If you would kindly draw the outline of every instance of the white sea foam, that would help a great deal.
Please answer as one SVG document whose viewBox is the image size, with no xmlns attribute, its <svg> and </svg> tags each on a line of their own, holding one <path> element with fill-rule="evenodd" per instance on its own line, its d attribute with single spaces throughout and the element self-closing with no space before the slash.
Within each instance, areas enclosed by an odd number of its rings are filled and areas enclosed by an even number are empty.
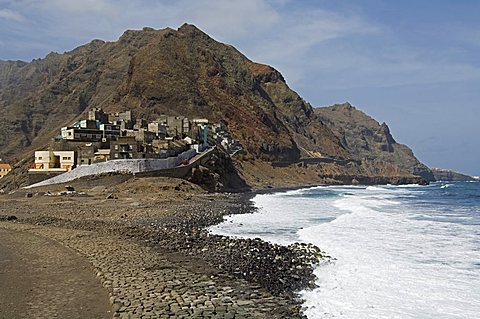
<svg viewBox="0 0 480 319">
<path fill-rule="evenodd" d="M 265 240 L 281 244 L 288 244 L 299 240 L 297 231 L 300 229 L 312 225 L 312 222 L 316 224 L 329 221 L 341 214 L 337 212 L 330 214 L 319 214 L 324 210 L 319 204 L 325 199 L 309 198 L 294 196 L 303 194 L 306 190 L 296 190 L 283 193 L 257 195 L 253 200 L 254 204 L 258 208 L 258 212 L 254 214 L 231 215 L 226 217 L 224 222 L 209 229 L 213 233 L 248 238 L 260 237 Z M 318 188 L 309 188 L 310 191 L 318 190 Z"/>
<path fill-rule="evenodd" d="M 332 318 L 423 318 L 428 319 L 479 318 L 480 305 L 480 228 L 477 221 L 471 224 L 469 215 L 456 206 L 448 211 L 439 211 L 420 201 L 420 206 L 413 206 L 409 203 L 428 189 L 440 189 L 441 183 L 425 188 L 411 188 L 390 186 L 360 187 L 324 187 L 298 193 L 290 193 L 256 196 L 254 201 L 260 211 L 252 215 L 234 215 L 214 230 L 223 234 L 247 237 L 257 237 L 284 244 L 299 240 L 316 244 L 330 255 L 336 258 L 335 262 L 319 266 L 316 270 L 318 289 L 302 292 L 305 311 L 309 319 Z M 322 189 L 330 195 L 322 197 Z"/>
<path fill-rule="evenodd" d="M 381 204 L 365 198 L 346 197 L 336 203 L 336 207 L 350 212 L 331 222 L 301 230 L 299 235 L 302 240 L 316 244 L 338 259 L 335 263 L 319 267 L 316 271 L 319 288 L 304 293 L 307 318 L 476 318 L 480 310 L 480 278 L 472 263 L 480 258 L 479 253 L 475 251 L 471 229 L 466 226 L 428 221 L 412 220 L 408 214 L 388 213 L 378 212 L 382 206 L 384 211 L 398 204 L 387 201 Z"/>
</svg>

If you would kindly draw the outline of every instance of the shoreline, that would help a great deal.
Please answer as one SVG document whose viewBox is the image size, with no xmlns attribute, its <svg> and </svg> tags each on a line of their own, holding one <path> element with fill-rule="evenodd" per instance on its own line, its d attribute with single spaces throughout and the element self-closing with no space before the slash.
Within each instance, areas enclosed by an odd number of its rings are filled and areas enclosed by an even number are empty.
<svg viewBox="0 0 480 319">
<path fill-rule="evenodd" d="M 131 288 L 120 286 L 128 283 L 117 280 L 118 274 L 97 266 L 96 249 L 85 251 L 78 245 L 69 246 L 70 242 L 58 234 L 67 230 L 92 239 L 84 241 L 82 245 L 89 246 L 96 237 L 100 242 L 109 241 L 113 237 L 123 243 L 136 243 L 140 245 L 132 248 L 130 254 L 140 254 L 142 260 L 156 260 L 186 269 L 192 269 L 187 277 L 183 271 L 178 280 L 187 286 L 200 280 L 197 276 L 213 276 L 226 287 L 230 295 L 227 303 L 219 303 L 218 313 L 210 307 L 211 300 L 225 297 L 218 289 L 209 300 L 190 302 L 189 297 L 173 307 L 165 308 L 165 304 L 148 301 L 148 309 L 157 311 L 157 315 L 194 314 L 198 315 L 209 314 L 241 319 L 251 313 L 257 313 L 252 318 L 263 318 L 267 312 L 271 318 L 302 318 L 302 303 L 298 294 L 301 290 L 315 288 L 315 276 L 313 272 L 320 259 L 329 257 L 317 247 L 309 244 L 277 245 L 258 239 L 244 239 L 228 236 L 210 234 L 207 228 L 222 222 L 226 215 L 252 213 L 256 210 L 250 199 L 259 194 L 268 194 L 328 185 L 300 185 L 259 189 L 241 193 L 207 193 L 198 186 L 182 180 L 166 178 L 138 178 L 119 175 L 78 181 L 68 184 L 76 189 L 72 192 L 64 191 L 65 185 L 57 185 L 0 196 L 0 226 L 32 226 L 35 232 L 49 238 L 60 238 L 60 243 L 74 249 L 89 260 L 96 268 L 97 275 L 103 286 L 110 290 L 110 301 L 114 315 L 137 314 L 143 311 L 133 307 L 133 303 L 144 305 L 142 292 L 130 293 Z M 168 295 L 162 290 L 163 298 L 167 300 L 175 299 L 176 290 L 168 287 Z M 144 271 L 135 264 L 128 264 L 126 269 L 139 271 L 145 277 Z M 183 293 L 199 292 L 196 286 L 182 289 Z M 164 275 L 163 272 L 151 280 L 159 285 Z M 150 265 L 144 269 L 163 269 L 163 265 Z M 147 287 L 146 291 L 155 291 L 155 287 Z M 116 250 L 119 254 L 123 249 L 117 246 Z M 243 287 L 238 289 L 230 289 L 234 286 Z M 237 298 L 240 303 L 231 302 Z M 112 205 L 118 207 L 112 211 Z M 247 297 L 244 291 L 250 291 Z M 272 307 L 277 310 L 272 313 Z M 121 293 L 118 299 L 117 292 Z"/>
<path fill-rule="evenodd" d="M 27 192 L 0 196 L 0 227 L 24 229 L 56 240 L 63 245 L 74 249 L 86 258 L 95 266 L 98 278 L 110 293 L 110 300 L 115 316 L 147 312 L 145 304 L 159 315 L 189 315 L 208 318 L 215 316 L 223 318 L 263 318 L 267 316 L 273 318 L 302 318 L 300 301 L 295 292 L 312 286 L 314 281 L 312 265 L 323 253 L 311 245 L 296 245 L 289 247 L 275 245 L 259 240 L 249 240 L 209 234 L 206 227 L 222 222 L 225 215 L 251 212 L 253 208 L 250 199 L 254 192 L 239 194 L 213 194 L 204 192 L 194 185 L 181 180 L 156 178 L 135 178 L 124 180 L 118 185 L 115 177 L 109 177 L 114 181 L 105 188 L 103 180 L 77 182 L 74 186 L 77 191 L 70 193 L 61 190 L 62 185 L 45 189 L 30 190 L 27 198 Z M 160 292 L 154 292 L 157 288 L 148 286 L 146 298 L 130 286 L 117 267 L 109 268 L 119 262 L 105 261 L 99 263 L 99 256 L 105 257 L 106 252 L 90 246 L 95 242 L 113 245 L 111 258 L 122 258 L 123 246 L 133 245 L 128 255 L 141 255 L 141 259 L 152 263 L 139 268 L 135 263 L 128 264 L 125 269 L 141 273 L 138 277 L 155 275 L 151 280 L 161 286 L 162 280 L 172 267 L 182 269 L 172 282 L 182 286 L 181 293 L 196 296 L 183 298 L 165 305 L 165 301 L 176 300 L 175 294 L 180 294 L 174 287 L 166 287 Z M 147 188 L 155 187 L 163 190 L 157 194 L 173 195 L 153 199 L 151 193 L 141 193 L 138 183 Z M 206 294 L 210 299 L 202 301 L 196 297 Z M 112 204 L 118 206 L 117 210 L 108 212 Z M 132 306 L 142 304 L 144 311 Z M 205 290 L 212 285 L 216 287 L 210 292 Z M 152 302 L 150 295 L 155 295 L 157 302 Z M 207 282 L 211 285 L 201 286 L 200 282 Z M 151 274 L 148 270 L 156 270 L 158 274 Z M 6 221 L 13 215 L 18 219 Z M 158 185 L 159 181 L 168 185 Z M 170 264 L 167 268 L 161 264 Z"/>
</svg>

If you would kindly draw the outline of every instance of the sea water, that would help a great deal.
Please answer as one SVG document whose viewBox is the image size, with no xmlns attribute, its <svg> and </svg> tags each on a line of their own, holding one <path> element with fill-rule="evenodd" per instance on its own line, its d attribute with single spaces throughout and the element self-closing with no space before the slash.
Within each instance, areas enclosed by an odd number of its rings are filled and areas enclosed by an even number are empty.
<svg viewBox="0 0 480 319">
<path fill-rule="evenodd" d="M 480 182 L 438 183 L 425 186 L 324 186 L 272 194 L 262 194 L 254 197 L 253 201 L 258 210 L 255 214 L 231 215 L 221 224 L 210 229 L 215 233 L 245 237 L 258 237 L 275 243 L 288 244 L 296 241 L 313 243 L 336 259 L 319 265 L 315 269 L 318 288 L 300 293 L 304 301 L 304 311 L 308 318 L 390 318 L 480 318 Z"/>
</svg>

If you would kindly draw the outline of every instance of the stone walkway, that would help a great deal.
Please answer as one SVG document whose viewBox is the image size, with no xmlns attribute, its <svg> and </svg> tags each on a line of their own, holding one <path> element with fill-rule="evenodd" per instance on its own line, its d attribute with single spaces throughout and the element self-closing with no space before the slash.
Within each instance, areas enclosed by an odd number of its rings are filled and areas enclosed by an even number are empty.
<svg viewBox="0 0 480 319">
<path fill-rule="evenodd" d="M 97 278 L 108 291 L 114 318 L 264 318 L 285 318 L 285 310 L 288 306 L 287 300 L 273 296 L 263 289 L 245 281 L 222 276 L 214 272 L 210 274 L 195 271 L 195 267 L 202 267 L 202 265 L 194 265 L 189 259 L 185 259 L 185 264 L 178 260 L 172 261 L 172 256 L 156 252 L 153 248 L 130 241 L 86 231 L 0 222 L 0 229 L 4 227 L 17 230 L 27 230 L 34 234 L 47 237 L 75 250 L 87 258 L 95 268 Z M 284 308 L 281 312 L 277 312 L 279 306 Z M 90 318 L 88 315 L 81 318 Z M 53 296 L 49 300 L 57 298 Z"/>
</svg>

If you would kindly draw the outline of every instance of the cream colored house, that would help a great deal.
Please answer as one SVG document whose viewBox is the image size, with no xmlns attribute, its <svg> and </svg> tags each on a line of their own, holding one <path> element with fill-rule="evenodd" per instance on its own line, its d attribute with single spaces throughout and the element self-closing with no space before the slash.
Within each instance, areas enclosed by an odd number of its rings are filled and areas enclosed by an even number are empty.
<svg viewBox="0 0 480 319">
<path fill-rule="evenodd" d="M 94 162 L 108 161 L 110 158 L 111 150 L 109 149 L 98 149 L 98 151 L 94 153 Z"/>
<path fill-rule="evenodd" d="M 10 164 L 4 164 L 0 163 L 0 179 L 2 178 L 10 172 L 12 168 Z"/>
<path fill-rule="evenodd" d="M 75 166 L 75 151 L 35 151 L 35 159 L 34 168 L 29 171 L 71 171 Z"/>
</svg>

